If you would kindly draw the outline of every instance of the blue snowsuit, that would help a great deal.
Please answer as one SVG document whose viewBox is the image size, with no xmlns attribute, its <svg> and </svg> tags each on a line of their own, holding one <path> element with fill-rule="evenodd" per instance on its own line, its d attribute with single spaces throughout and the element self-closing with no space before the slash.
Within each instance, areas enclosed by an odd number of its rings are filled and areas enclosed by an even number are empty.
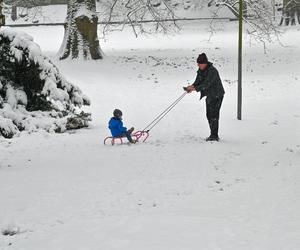
<svg viewBox="0 0 300 250">
<path fill-rule="evenodd" d="M 123 126 L 123 124 L 122 120 L 115 117 L 112 117 L 109 122 L 109 128 L 113 137 L 127 137 L 128 141 L 132 143 L 133 142 L 132 135 L 131 137 L 132 129 L 130 132 L 130 130 L 128 131 L 126 127 Z"/>
<path fill-rule="evenodd" d="M 130 130 L 128 131 L 126 127 L 123 126 L 123 124 L 122 120 L 115 117 L 112 117 L 109 122 L 109 128 L 113 137 L 127 137 L 127 138 L 129 142 L 133 142 L 131 135 L 132 130 Z"/>
<path fill-rule="evenodd" d="M 109 122 L 109 128 L 111 132 L 112 136 L 116 137 L 117 136 L 121 136 L 127 132 L 127 128 L 123 126 L 123 124 L 122 120 L 114 117 L 112 117 Z"/>
</svg>

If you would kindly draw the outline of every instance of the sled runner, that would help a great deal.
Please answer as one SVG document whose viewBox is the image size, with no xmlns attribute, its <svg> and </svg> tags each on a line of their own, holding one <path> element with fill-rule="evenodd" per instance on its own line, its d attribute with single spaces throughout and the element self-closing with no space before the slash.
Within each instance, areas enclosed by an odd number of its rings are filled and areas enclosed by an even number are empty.
<svg viewBox="0 0 300 250">
<path fill-rule="evenodd" d="M 148 139 L 149 135 L 149 131 L 137 131 L 132 134 L 133 139 L 139 142 L 139 141 L 144 142 Z M 124 143 L 124 139 L 127 140 L 126 137 L 117 137 L 109 136 L 104 139 L 104 145 L 109 145 L 107 144 L 115 145 L 117 141 L 118 144 L 122 144 Z"/>
<path fill-rule="evenodd" d="M 182 100 L 187 93 L 185 88 L 184 87 L 185 92 L 179 97 L 169 106 L 161 113 L 150 123 L 142 130 L 132 133 L 132 136 L 137 142 L 142 141 L 140 142 L 145 142 L 148 138 L 150 134 L 150 132 L 166 115 Z M 109 136 L 104 139 L 104 145 L 108 145 L 109 141 L 111 145 L 115 145 L 116 141 L 117 142 L 118 140 L 119 144 L 123 144 L 123 141 L 124 137 L 117 137 Z"/>
</svg>

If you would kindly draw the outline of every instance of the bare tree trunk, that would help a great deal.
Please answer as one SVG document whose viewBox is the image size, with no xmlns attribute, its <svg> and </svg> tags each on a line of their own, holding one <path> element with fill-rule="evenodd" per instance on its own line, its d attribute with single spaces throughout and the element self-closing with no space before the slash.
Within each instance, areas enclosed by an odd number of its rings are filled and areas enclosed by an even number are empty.
<svg viewBox="0 0 300 250">
<path fill-rule="evenodd" d="M 66 23 L 65 28 L 65 33 L 63 43 L 60 49 L 59 54 L 60 59 L 77 59 L 81 58 L 86 59 L 93 59 L 95 60 L 103 58 L 102 52 L 100 48 L 97 32 L 98 18 L 96 14 L 96 0 L 68 0 L 68 7 Z"/>
<path fill-rule="evenodd" d="M 11 18 L 13 21 L 17 20 L 17 7 L 18 6 L 14 5 L 13 4 L 11 14 Z"/>
<path fill-rule="evenodd" d="M 5 1 L 1 0 L 0 1 L 0 27 L 5 25 L 5 17 L 2 13 L 3 3 Z"/>
</svg>

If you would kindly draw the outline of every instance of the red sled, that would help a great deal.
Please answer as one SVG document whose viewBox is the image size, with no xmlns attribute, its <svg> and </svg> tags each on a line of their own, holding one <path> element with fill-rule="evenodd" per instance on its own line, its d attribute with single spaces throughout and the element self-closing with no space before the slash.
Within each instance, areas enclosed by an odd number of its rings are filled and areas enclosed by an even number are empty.
<svg viewBox="0 0 300 250">
<path fill-rule="evenodd" d="M 187 88 L 184 88 L 185 92 L 179 97 L 170 105 L 160 114 L 149 124 L 142 130 L 132 133 L 132 137 L 138 142 L 139 141 L 145 142 L 148 139 L 150 130 L 151 130 L 168 114 L 184 97 L 187 93 Z M 116 141 L 119 141 L 119 144 L 123 144 L 123 136 L 121 137 L 117 137 L 109 136 L 104 139 L 104 145 L 108 145 L 109 141 L 111 145 L 115 145 Z"/>
<path fill-rule="evenodd" d="M 148 139 L 149 135 L 149 131 L 137 131 L 133 133 L 132 134 L 132 138 L 138 142 L 140 142 L 138 141 L 144 142 Z M 104 145 L 109 145 L 107 144 L 115 145 L 117 141 L 118 142 L 120 142 L 117 144 L 122 144 L 125 142 L 122 140 L 126 138 L 124 137 L 117 137 L 109 136 L 104 139 Z"/>
</svg>

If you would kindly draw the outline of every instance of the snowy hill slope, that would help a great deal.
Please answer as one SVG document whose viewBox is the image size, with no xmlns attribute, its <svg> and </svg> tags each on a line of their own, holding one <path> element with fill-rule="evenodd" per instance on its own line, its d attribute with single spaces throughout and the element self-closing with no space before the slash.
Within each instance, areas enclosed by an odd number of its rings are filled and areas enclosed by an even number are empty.
<svg viewBox="0 0 300 250">
<path fill-rule="evenodd" d="M 89 109 L 93 114 L 93 123 L 91 128 L 68 134 L 60 135 L 44 133 L 24 134 L 12 140 L 0 140 L 0 229 L 14 229 L 18 233 L 13 236 L 0 236 L 0 249 L 49 250 L 79 250 L 83 249 L 128 250 L 185 250 L 298 250 L 300 243 L 300 183 L 300 112 L 299 31 L 295 28 L 284 35 L 282 39 L 288 47 L 269 45 L 269 52 L 265 55 L 261 47 L 253 43 L 246 45 L 244 53 L 244 121 L 236 121 L 236 101 L 237 57 L 235 23 L 224 24 L 225 31 L 218 33 L 208 42 L 209 33 L 206 26 L 191 22 L 185 25 L 181 33 L 171 36 L 140 37 L 136 40 L 129 31 L 110 34 L 105 42 L 101 42 L 107 58 L 98 62 L 57 62 L 61 71 L 71 81 L 78 85 L 91 99 L 92 105 Z M 221 113 L 221 143 L 207 143 L 203 140 L 208 134 L 204 103 L 197 94 L 189 95 L 153 130 L 147 143 L 129 146 L 103 146 L 103 138 L 108 135 L 107 122 L 114 108 L 122 108 L 126 125 L 141 128 L 172 101 L 182 93 L 181 87 L 195 78 L 195 57 L 204 50 L 219 70 L 225 86 L 226 93 Z M 61 43 L 63 28 L 23 28 L 35 38 L 49 55 L 55 55 Z"/>
</svg>

